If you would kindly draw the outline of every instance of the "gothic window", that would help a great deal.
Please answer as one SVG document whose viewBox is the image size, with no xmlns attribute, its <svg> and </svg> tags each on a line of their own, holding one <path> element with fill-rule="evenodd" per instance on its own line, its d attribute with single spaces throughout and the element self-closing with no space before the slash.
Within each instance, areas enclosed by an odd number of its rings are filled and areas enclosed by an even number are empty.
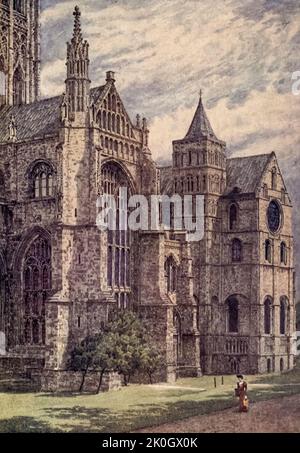
<svg viewBox="0 0 300 453">
<path fill-rule="evenodd" d="M 237 239 L 233 239 L 232 244 L 232 261 L 235 262 L 241 262 L 242 260 L 242 244 L 241 240 Z"/>
<path fill-rule="evenodd" d="M 119 145 L 120 150 L 122 158 L 123 156 L 124 158 L 124 146 L 122 142 L 120 142 Z"/>
<path fill-rule="evenodd" d="M 115 295 L 119 308 L 125 308 L 129 305 L 130 280 L 130 270 L 131 236 L 129 230 L 120 227 L 123 225 L 127 226 L 126 217 L 128 213 L 127 208 L 124 204 L 124 200 L 119 198 L 119 187 L 127 187 L 129 197 L 131 192 L 128 179 L 124 173 L 118 165 L 111 163 L 106 163 L 102 169 L 102 189 L 104 194 L 114 195 L 117 209 L 116 218 L 116 231 L 108 230 L 107 234 L 108 246 L 107 269 L 107 282 L 109 287 L 111 287 Z"/>
<path fill-rule="evenodd" d="M 118 150 L 118 143 L 115 139 L 114 144 L 114 150 L 117 154 Z"/>
<path fill-rule="evenodd" d="M 115 119 L 115 114 L 112 114 L 112 127 L 111 128 L 114 133 L 116 128 Z"/>
<path fill-rule="evenodd" d="M 165 274 L 166 288 L 168 293 L 175 293 L 176 291 L 177 271 L 177 267 L 173 257 L 168 257 L 166 261 L 165 262 Z"/>
<path fill-rule="evenodd" d="M 234 204 L 233 203 L 230 207 L 229 212 L 229 226 L 230 230 L 232 230 L 236 227 L 237 221 L 237 217 L 238 213 L 237 206 Z"/>
<path fill-rule="evenodd" d="M 281 373 L 284 369 L 284 360 L 282 357 L 280 360 L 280 371 Z"/>
<path fill-rule="evenodd" d="M 108 94 L 108 109 L 111 110 L 111 96 L 112 95 Z"/>
<path fill-rule="evenodd" d="M 112 151 L 113 151 L 113 141 L 111 138 L 109 141 L 109 150 Z"/>
<path fill-rule="evenodd" d="M 272 259 L 272 247 L 271 242 L 268 238 L 265 242 L 265 260 L 271 263 Z"/>
<path fill-rule="evenodd" d="M 110 132 L 111 130 L 111 115 L 112 114 L 108 113 L 107 123 L 107 127 Z"/>
<path fill-rule="evenodd" d="M 49 241 L 40 235 L 31 245 L 25 256 L 23 271 L 23 310 L 22 314 L 23 318 L 23 343 L 28 344 L 42 345 L 45 344 L 45 303 L 51 291 L 51 247 Z"/>
<path fill-rule="evenodd" d="M 280 334 L 283 335 L 286 333 L 286 321 L 287 303 L 287 298 L 284 296 L 280 298 Z"/>
<path fill-rule="evenodd" d="M 13 0 L 13 6 L 14 10 L 15 10 L 20 13 L 24 13 L 24 0 Z"/>
<path fill-rule="evenodd" d="M 33 198 L 42 198 L 51 197 L 54 195 L 53 178 L 53 171 L 49 164 L 45 163 L 46 162 L 41 162 L 34 167 L 31 173 L 30 178 L 30 190 Z"/>
<path fill-rule="evenodd" d="M 230 297 L 227 302 L 227 328 L 229 333 L 237 333 L 238 331 L 239 313 L 238 300 L 234 297 Z"/>
<path fill-rule="evenodd" d="M 128 159 L 129 159 L 129 148 L 127 142 L 125 145 L 125 158 Z"/>
<path fill-rule="evenodd" d="M 109 142 L 108 137 L 105 137 L 105 147 L 108 151 L 109 146 Z"/>
<path fill-rule="evenodd" d="M 103 111 L 102 120 L 102 127 L 105 129 L 107 129 L 106 118 L 106 113 L 107 112 Z"/>
<path fill-rule="evenodd" d="M 114 95 L 112 95 L 112 109 L 115 113 L 116 111 L 116 96 Z"/>
<path fill-rule="evenodd" d="M 130 129 L 128 123 L 126 126 L 126 134 L 129 138 L 130 134 Z"/>
<path fill-rule="evenodd" d="M 271 373 L 271 360 L 269 357 L 267 360 L 267 373 Z"/>
<path fill-rule="evenodd" d="M 20 70 L 20 67 L 15 70 L 13 78 L 13 99 L 14 105 L 18 105 L 22 104 L 25 100 L 24 97 L 25 91 L 24 87 L 24 83 L 21 68 Z"/>
<path fill-rule="evenodd" d="M 125 121 L 123 117 L 122 120 L 122 133 L 125 137 Z"/>
<path fill-rule="evenodd" d="M 285 243 L 283 242 L 281 242 L 280 247 L 280 263 L 286 265 L 287 263 L 287 248 Z"/>
<path fill-rule="evenodd" d="M 188 165 L 191 166 L 192 164 L 192 152 L 190 151 L 188 151 Z"/>
<path fill-rule="evenodd" d="M 268 297 L 265 301 L 264 304 L 264 332 L 265 334 L 269 334 L 271 333 L 271 329 L 272 311 L 272 302 L 271 298 Z"/>
<path fill-rule="evenodd" d="M 271 188 L 274 190 L 276 190 L 277 186 L 277 171 L 275 166 L 272 170 L 271 177 Z"/>
<path fill-rule="evenodd" d="M 120 119 L 119 115 L 117 115 L 116 128 L 117 133 L 120 134 Z"/>
</svg>

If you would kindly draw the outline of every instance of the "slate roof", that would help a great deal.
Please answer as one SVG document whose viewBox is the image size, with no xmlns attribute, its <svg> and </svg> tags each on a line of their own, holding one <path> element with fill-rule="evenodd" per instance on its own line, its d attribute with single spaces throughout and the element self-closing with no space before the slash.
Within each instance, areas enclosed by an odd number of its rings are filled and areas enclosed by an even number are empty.
<svg viewBox="0 0 300 453">
<path fill-rule="evenodd" d="M 225 195 L 229 194 L 236 188 L 238 188 L 240 193 L 254 193 L 258 186 L 261 179 L 263 173 L 273 153 L 265 154 L 246 157 L 242 157 L 227 159 L 227 186 L 225 191 Z"/>
<path fill-rule="evenodd" d="M 0 143 L 5 143 L 9 141 L 9 127 L 11 114 L 14 117 L 17 131 L 17 137 L 16 142 L 20 142 L 33 139 L 41 138 L 47 135 L 54 135 L 58 132 L 60 124 L 60 107 L 62 100 L 62 95 L 47 99 L 43 99 L 39 101 L 19 106 L 7 106 L 0 108 Z M 92 103 L 97 102 L 103 93 L 105 86 L 101 86 L 91 89 L 90 94 Z"/>
<path fill-rule="evenodd" d="M 185 137 L 187 139 L 192 139 L 196 140 L 202 138 L 203 136 L 211 138 L 218 139 L 217 138 L 212 128 L 208 118 L 205 111 L 202 101 L 202 96 L 200 96 L 199 102 L 191 124 L 187 133 Z"/>
</svg>

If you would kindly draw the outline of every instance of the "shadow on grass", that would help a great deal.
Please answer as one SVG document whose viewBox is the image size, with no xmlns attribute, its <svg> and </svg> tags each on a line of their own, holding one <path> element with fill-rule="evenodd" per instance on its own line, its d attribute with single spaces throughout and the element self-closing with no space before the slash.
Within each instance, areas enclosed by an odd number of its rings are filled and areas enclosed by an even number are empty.
<svg viewBox="0 0 300 453">
<path fill-rule="evenodd" d="M 157 404 L 142 404 L 134 406 L 132 409 L 118 412 L 107 409 L 95 408 L 89 408 L 81 406 L 54 408 L 49 408 L 45 409 L 46 416 L 50 418 L 55 419 L 57 424 L 61 420 L 69 432 L 103 432 L 107 433 L 126 432 L 181 420 L 195 416 L 206 415 L 215 412 L 230 409 L 235 413 L 238 409 L 238 403 L 237 399 L 233 397 L 233 392 L 229 391 L 221 395 L 219 394 L 208 395 L 206 399 L 198 401 L 193 400 L 189 400 Z M 249 394 L 250 404 L 261 401 L 278 398 L 285 396 L 289 396 L 296 393 L 292 388 L 280 387 L 279 386 L 271 389 L 256 389 L 250 390 Z"/>
<path fill-rule="evenodd" d="M 62 432 L 61 430 L 52 428 L 49 424 L 32 417 L 21 416 L 8 419 L 0 420 L 0 432 L 3 433 L 55 433 Z"/>
</svg>

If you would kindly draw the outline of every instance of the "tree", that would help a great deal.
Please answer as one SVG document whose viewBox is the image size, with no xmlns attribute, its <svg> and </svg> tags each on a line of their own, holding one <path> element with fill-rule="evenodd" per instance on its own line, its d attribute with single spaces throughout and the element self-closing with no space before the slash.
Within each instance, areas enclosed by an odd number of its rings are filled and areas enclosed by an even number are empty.
<svg viewBox="0 0 300 453">
<path fill-rule="evenodd" d="M 78 371 L 82 372 L 82 378 L 79 390 L 81 393 L 83 390 L 85 380 L 88 370 L 93 367 L 94 360 L 97 344 L 99 341 L 99 335 L 95 335 L 93 336 L 89 336 L 84 339 L 79 345 L 75 346 L 71 354 L 69 364 L 69 368 L 74 371 Z"/>
<path fill-rule="evenodd" d="M 104 375 L 106 371 L 115 370 L 117 365 L 116 355 L 117 355 L 116 351 L 117 347 L 118 337 L 114 332 L 107 331 L 97 337 L 97 344 L 95 352 L 93 358 L 93 369 L 99 371 L 100 373 L 97 390 L 97 394 L 100 392 Z"/>
<path fill-rule="evenodd" d="M 153 384 L 153 376 L 161 367 L 163 363 L 161 354 L 157 351 L 152 346 L 148 346 L 142 351 L 141 360 L 141 369 L 144 370 L 147 375 L 148 375 L 150 384 Z"/>
<path fill-rule="evenodd" d="M 108 324 L 107 329 L 115 334 L 115 338 L 116 342 L 115 347 L 115 366 L 119 373 L 123 375 L 125 386 L 129 383 L 131 377 L 141 366 L 141 359 L 143 351 L 146 346 L 146 331 L 144 326 L 136 314 L 129 311 L 125 311 L 121 312 L 113 313 L 111 322 Z"/>
</svg>

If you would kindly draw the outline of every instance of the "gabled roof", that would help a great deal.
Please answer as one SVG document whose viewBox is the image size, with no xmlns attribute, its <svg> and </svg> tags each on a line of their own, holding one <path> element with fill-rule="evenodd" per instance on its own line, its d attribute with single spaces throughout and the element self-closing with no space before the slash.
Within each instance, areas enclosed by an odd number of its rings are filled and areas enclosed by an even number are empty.
<svg viewBox="0 0 300 453">
<path fill-rule="evenodd" d="M 238 193 L 254 193 L 258 187 L 266 167 L 270 159 L 273 155 L 273 152 L 268 154 L 264 154 L 246 157 L 242 157 L 227 159 L 227 186 L 225 191 L 225 195 L 230 194 L 234 189 L 238 189 Z"/>
<path fill-rule="evenodd" d="M 197 140 L 203 137 L 214 138 L 212 139 L 217 139 L 217 138 L 212 128 L 208 118 L 205 111 L 202 101 L 202 95 L 200 94 L 199 102 L 191 124 L 187 133 L 185 137 L 187 139 L 192 139 Z"/>
<path fill-rule="evenodd" d="M 5 143 L 9 141 L 9 127 L 11 115 L 15 118 L 16 131 L 16 142 L 20 142 L 32 139 L 42 138 L 46 135 L 52 136 L 57 134 L 60 126 L 60 107 L 62 100 L 62 96 L 57 96 L 52 98 L 40 100 L 30 104 L 25 104 L 18 106 L 5 106 L 0 109 L 0 143 Z M 91 88 L 90 95 L 92 104 L 99 99 L 104 90 L 105 86 Z"/>
</svg>

